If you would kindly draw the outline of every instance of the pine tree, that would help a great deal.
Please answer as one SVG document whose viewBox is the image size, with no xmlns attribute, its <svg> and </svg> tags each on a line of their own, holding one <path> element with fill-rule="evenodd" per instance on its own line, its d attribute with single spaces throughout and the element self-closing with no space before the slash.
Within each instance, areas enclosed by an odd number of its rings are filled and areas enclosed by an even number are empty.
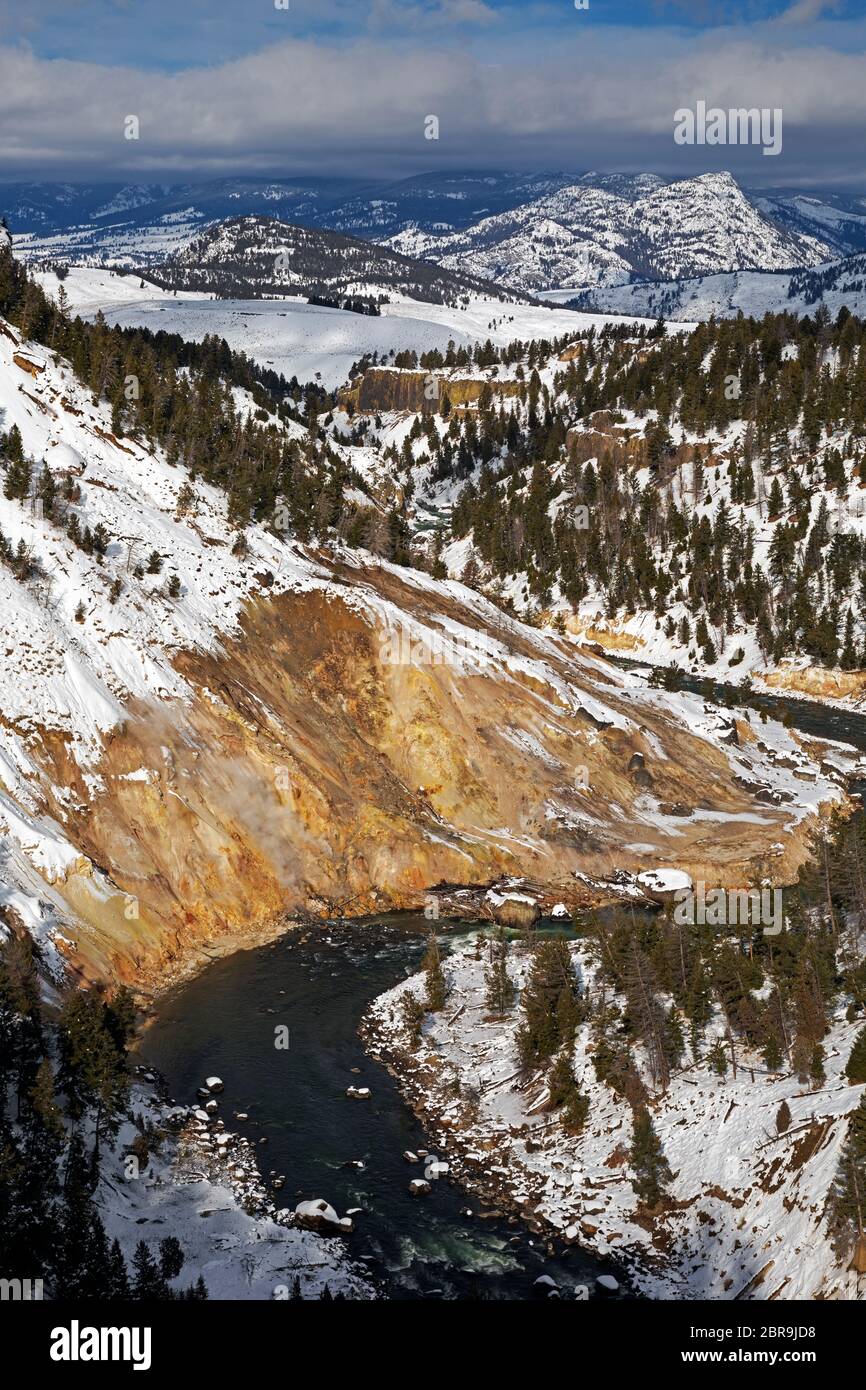
<svg viewBox="0 0 866 1390">
<path fill-rule="evenodd" d="M 440 949 L 435 933 L 431 931 L 422 964 L 425 975 L 426 1002 L 429 1011 L 435 1013 L 441 1011 L 447 999 L 447 986 L 442 966 Z"/>
<path fill-rule="evenodd" d="M 489 961 L 485 974 L 486 996 L 486 1007 L 495 1017 L 503 1017 L 512 1005 L 515 991 L 508 969 L 508 944 L 504 928 L 500 925 L 489 944 Z"/>
<path fill-rule="evenodd" d="M 853 1084 L 866 1083 L 866 1028 L 863 1028 L 858 1034 L 847 1062 L 845 1072 L 846 1076 Z"/>
<path fill-rule="evenodd" d="M 778 1072 L 781 1068 L 783 1057 L 782 1048 L 777 1035 L 774 1031 L 769 1033 L 763 1049 L 763 1061 L 769 1072 Z"/>
<path fill-rule="evenodd" d="M 861 1099 L 858 1107 L 851 1116 L 836 1175 L 828 1200 L 828 1221 L 836 1250 L 844 1257 L 856 1246 L 855 1258 L 861 1257 L 864 1261 L 862 1272 L 866 1272 L 866 1250 L 864 1246 L 866 1227 L 866 1094 Z"/>
<path fill-rule="evenodd" d="M 403 1021 L 408 1031 L 411 1044 L 414 1048 L 420 1044 L 426 1011 L 423 1003 L 414 992 L 410 990 L 405 993 L 401 1002 L 401 1012 Z"/>
<path fill-rule="evenodd" d="M 162 1238 L 159 1245 L 159 1263 L 162 1276 L 168 1281 L 175 1279 L 180 1275 L 184 1264 L 185 1256 L 181 1245 L 177 1238 L 173 1236 Z"/>
<path fill-rule="evenodd" d="M 557 1055 L 548 1077 L 551 1108 L 561 1110 L 561 1118 L 565 1131 L 570 1134 L 577 1134 L 582 1130 L 588 1117 L 590 1103 L 588 1097 L 580 1092 L 574 1074 L 568 1048 L 566 1047 Z"/>
<path fill-rule="evenodd" d="M 128 1301 L 130 1297 L 130 1285 L 125 1260 L 118 1240 L 115 1238 L 109 1250 L 107 1270 L 107 1289 L 106 1298 L 117 1301 Z"/>
<path fill-rule="evenodd" d="M 52 1284 L 53 1297 L 63 1300 L 101 1298 L 108 1297 L 111 1283 L 108 1244 L 102 1222 L 93 1203 L 91 1170 L 80 1134 L 73 1132 L 69 1144 L 62 1207 L 57 1235 Z"/>
<path fill-rule="evenodd" d="M 527 1067 L 548 1061 L 561 1046 L 573 1042 L 577 985 L 568 944 L 563 937 L 553 937 L 538 942 L 533 949 L 533 959 L 521 997 L 522 1020 L 517 1035 L 518 1050 L 522 1065 Z"/>
<path fill-rule="evenodd" d="M 171 1293 L 166 1279 L 159 1265 L 143 1240 L 138 1242 L 133 1258 L 132 1297 L 137 1301 L 162 1301 L 171 1299 Z"/>
<path fill-rule="evenodd" d="M 648 1111 L 645 1106 L 638 1106 L 634 1113 L 634 1127 L 630 1160 L 635 1173 L 632 1183 L 634 1190 L 644 1203 L 651 1207 L 659 1207 L 665 1196 L 665 1185 L 671 1178 L 671 1172 Z"/>
<path fill-rule="evenodd" d="M 710 1067 L 717 1075 L 722 1076 L 726 1075 L 729 1063 L 729 1056 L 723 1040 L 718 1037 L 707 1056 L 707 1062 Z"/>
</svg>

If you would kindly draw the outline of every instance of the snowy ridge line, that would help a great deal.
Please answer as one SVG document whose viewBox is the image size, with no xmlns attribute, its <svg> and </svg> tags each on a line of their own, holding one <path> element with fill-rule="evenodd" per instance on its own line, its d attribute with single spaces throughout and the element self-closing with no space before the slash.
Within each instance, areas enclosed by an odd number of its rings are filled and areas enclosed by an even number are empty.
<svg viewBox="0 0 866 1390">
<path fill-rule="evenodd" d="M 754 206 L 727 171 L 652 186 L 646 190 L 620 192 L 582 182 L 560 189 L 511 211 L 491 216 L 463 230 L 439 235 L 410 227 L 386 239 L 386 244 L 408 255 L 427 258 L 449 269 L 460 268 L 528 293 L 595 286 L 602 294 L 633 279 L 640 281 L 651 276 L 662 279 L 748 268 L 771 271 L 814 266 L 827 258 L 831 245 L 810 232 L 783 227 Z"/>
</svg>

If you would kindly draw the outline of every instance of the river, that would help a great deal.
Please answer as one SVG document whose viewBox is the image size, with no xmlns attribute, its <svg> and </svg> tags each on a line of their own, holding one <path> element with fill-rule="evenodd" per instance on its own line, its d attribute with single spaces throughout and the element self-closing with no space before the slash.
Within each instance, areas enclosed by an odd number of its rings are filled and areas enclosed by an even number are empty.
<svg viewBox="0 0 866 1390">
<path fill-rule="evenodd" d="M 274 1197 L 279 1205 L 293 1207 L 301 1200 L 323 1197 L 342 1215 L 352 1208 L 361 1208 L 347 1246 L 352 1256 L 365 1264 L 388 1298 L 524 1299 L 534 1296 L 533 1281 L 541 1274 L 551 1275 L 567 1298 L 579 1284 L 594 1290 L 596 1275 L 618 1272 L 603 1261 L 573 1247 L 551 1254 L 545 1242 L 506 1218 L 483 1219 L 481 1205 L 448 1179 L 435 1182 L 430 1198 L 412 1198 L 408 1182 L 420 1172 L 403 1158 L 404 1151 L 426 1147 L 423 1132 L 387 1072 L 365 1054 L 357 1034 L 358 1022 L 372 999 L 418 968 L 427 924 L 421 916 L 405 915 L 295 930 L 274 943 L 219 960 L 163 998 L 142 1043 L 142 1059 L 160 1070 L 177 1100 L 190 1104 L 206 1076 L 216 1074 L 225 1081 L 222 1112 L 228 1127 L 255 1141 L 266 1136 L 259 1165 L 286 1175 L 286 1186 Z M 866 717 L 785 697 L 757 695 L 749 701 L 808 733 L 851 743 L 866 752 Z M 282 1024 L 290 1031 L 287 1051 L 274 1047 L 274 1029 Z M 734 686 L 715 686 L 715 698 L 743 700 Z M 370 1087 L 371 1100 L 347 1099 L 348 1086 Z M 249 1113 L 248 1123 L 232 1120 L 235 1111 Z"/>
<path fill-rule="evenodd" d="M 286 1175 L 286 1186 L 274 1196 L 278 1205 L 293 1207 L 301 1200 L 323 1197 L 342 1215 L 352 1208 L 362 1208 L 347 1246 L 354 1259 L 365 1261 L 389 1298 L 521 1299 L 533 1296 L 533 1281 L 541 1274 L 551 1275 L 566 1296 L 578 1285 L 594 1286 L 596 1275 L 615 1272 L 609 1264 L 572 1247 L 552 1257 L 543 1241 L 504 1218 L 482 1219 L 480 1205 L 449 1180 L 437 1180 L 430 1198 L 411 1197 L 408 1183 L 421 1172 L 403 1158 L 404 1151 L 426 1147 L 423 1132 L 388 1073 L 366 1055 L 357 1034 L 359 1020 L 372 999 L 418 968 L 428 924 L 421 916 L 404 914 L 350 924 L 295 930 L 271 944 L 223 958 L 165 997 L 141 1044 L 142 1060 L 160 1069 L 177 1101 L 191 1103 L 207 1075 L 219 1075 L 226 1084 L 220 1111 L 228 1127 L 254 1141 L 268 1139 L 259 1151 L 261 1168 Z M 282 1024 L 290 1030 L 288 1050 L 274 1048 L 274 1029 Z M 371 1100 L 351 1100 L 345 1094 L 349 1085 L 371 1088 Z M 234 1111 L 249 1113 L 249 1123 L 233 1120 Z"/>
</svg>

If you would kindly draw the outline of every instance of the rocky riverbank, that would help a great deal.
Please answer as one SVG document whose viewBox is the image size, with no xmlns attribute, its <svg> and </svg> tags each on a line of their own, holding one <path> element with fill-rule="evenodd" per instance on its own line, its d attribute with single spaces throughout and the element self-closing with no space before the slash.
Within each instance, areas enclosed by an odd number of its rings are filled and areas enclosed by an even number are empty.
<svg viewBox="0 0 866 1390">
<path fill-rule="evenodd" d="M 673 1173 L 669 1201 L 662 1210 L 648 1211 L 635 1196 L 630 1156 L 632 1128 L 630 1107 L 596 1078 L 588 1029 L 579 1028 L 573 1067 L 581 1092 L 589 1098 L 589 1118 L 582 1133 L 570 1136 L 552 1107 L 544 1074 L 521 1072 L 515 1045 L 520 1010 L 492 1019 L 485 1003 L 485 958 L 472 943 L 460 945 L 444 964 L 449 993 L 445 1009 L 426 1018 L 419 1044 L 414 1044 L 402 1008 L 407 995 L 423 996 L 424 976 L 414 976 L 379 998 L 365 1016 L 361 1031 L 367 1047 L 396 1077 L 407 1100 L 466 1187 L 486 1202 L 518 1215 L 543 1237 L 558 1245 L 572 1243 L 617 1261 L 636 1290 L 654 1298 L 705 1299 L 866 1298 L 866 1282 L 840 1268 L 826 1228 L 824 1208 L 850 1113 L 858 1106 L 864 1087 L 849 1085 L 843 1070 L 859 1025 L 836 1015 L 826 1041 L 826 1080 L 814 1091 L 789 1072 L 769 1073 L 759 1058 L 744 1052 L 733 1075 L 717 1076 L 705 1062 L 682 1067 L 650 1102 L 652 1119 Z M 569 945 L 579 977 L 592 990 L 595 966 L 584 943 Z M 513 945 L 508 966 L 517 989 L 525 982 L 529 953 Z M 775 1121 L 784 1101 L 791 1115 L 789 1127 L 780 1132 Z M 707 1049 L 723 1027 L 717 1017 L 708 1029 Z"/>
</svg>

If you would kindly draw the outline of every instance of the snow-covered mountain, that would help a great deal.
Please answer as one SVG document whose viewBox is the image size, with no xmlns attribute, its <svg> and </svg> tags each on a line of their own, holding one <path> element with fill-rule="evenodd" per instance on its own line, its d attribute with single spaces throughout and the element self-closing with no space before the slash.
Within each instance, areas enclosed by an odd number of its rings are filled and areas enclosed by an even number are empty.
<svg viewBox="0 0 866 1390">
<path fill-rule="evenodd" d="M 547 194 L 576 180 L 574 174 L 550 172 L 537 175 L 496 171 L 424 174 L 396 181 L 317 177 L 290 179 L 225 178 L 202 183 L 166 184 L 114 184 L 12 183 L 0 187 L 0 202 L 17 234 L 79 233 L 87 224 L 142 230 L 154 221 L 187 212 L 200 224 L 242 215 L 259 213 L 311 225 L 324 225 L 357 235 L 384 236 L 398 231 L 410 221 L 429 229 L 452 230 Z"/>
<path fill-rule="evenodd" d="M 0 187 L 0 206 L 15 234 L 18 253 L 30 260 L 63 260 L 86 264 L 111 264 L 131 260 L 140 267 L 163 259 L 213 223 L 240 216 L 263 215 L 310 227 L 323 227 L 371 239 L 388 237 L 409 224 L 431 231 L 452 231 L 547 194 L 574 181 L 574 174 L 529 175 L 500 172 L 422 175 L 394 182 L 339 178 L 261 179 L 227 179 L 175 185 L 65 184 L 10 184 Z"/>
<path fill-rule="evenodd" d="M 748 316 L 760 317 L 767 313 L 791 312 L 802 315 L 814 313 L 822 304 L 834 318 L 843 307 L 858 316 L 866 316 L 866 254 L 860 254 L 798 270 L 783 272 L 739 271 L 687 278 L 596 288 L 575 296 L 574 305 L 585 311 L 642 316 L 687 322 L 704 321 L 711 316 L 732 317 L 741 312 Z"/>
<path fill-rule="evenodd" d="M 350 178 L 222 179 L 202 184 L 10 184 L 0 187 L 0 213 L 7 215 L 20 254 L 30 260 L 147 266 L 163 261 L 215 222 L 252 214 L 380 241 L 397 237 L 396 248 L 435 259 L 465 255 L 476 261 L 456 268 L 530 289 L 616 283 L 633 275 L 661 277 L 757 266 L 770 269 L 805 264 L 862 250 L 866 244 L 866 206 L 862 200 L 828 192 L 818 196 L 738 190 L 728 175 L 716 174 L 672 183 L 653 174 L 467 172 L 422 175 L 384 184 Z"/>
<path fill-rule="evenodd" d="M 250 216 L 215 224 L 149 274 L 153 280 L 164 288 L 212 293 L 226 299 L 292 294 L 313 295 L 341 302 L 354 299 L 367 301 L 402 297 L 432 303 L 451 304 L 481 295 L 506 301 L 524 297 L 502 290 L 460 270 L 443 269 L 430 262 L 413 259 L 387 247 L 334 232 L 288 224 L 269 217 Z"/>
<path fill-rule="evenodd" d="M 815 237 L 829 245 L 837 256 L 842 257 L 866 249 L 866 197 L 852 197 L 829 192 L 818 195 L 777 193 L 772 194 L 760 193 L 750 195 L 754 204 L 763 215 L 792 232 Z"/>
<path fill-rule="evenodd" d="M 814 235 L 780 228 L 755 208 L 729 173 L 717 173 L 664 184 L 656 179 L 582 182 L 558 190 L 510 212 L 491 217 L 463 231 L 438 236 L 411 228 L 389 239 L 388 244 L 409 255 L 425 257 L 452 269 L 460 269 L 527 292 L 622 283 L 633 277 L 660 279 L 747 268 L 770 270 L 815 265 L 831 255 L 829 245 Z"/>
</svg>

